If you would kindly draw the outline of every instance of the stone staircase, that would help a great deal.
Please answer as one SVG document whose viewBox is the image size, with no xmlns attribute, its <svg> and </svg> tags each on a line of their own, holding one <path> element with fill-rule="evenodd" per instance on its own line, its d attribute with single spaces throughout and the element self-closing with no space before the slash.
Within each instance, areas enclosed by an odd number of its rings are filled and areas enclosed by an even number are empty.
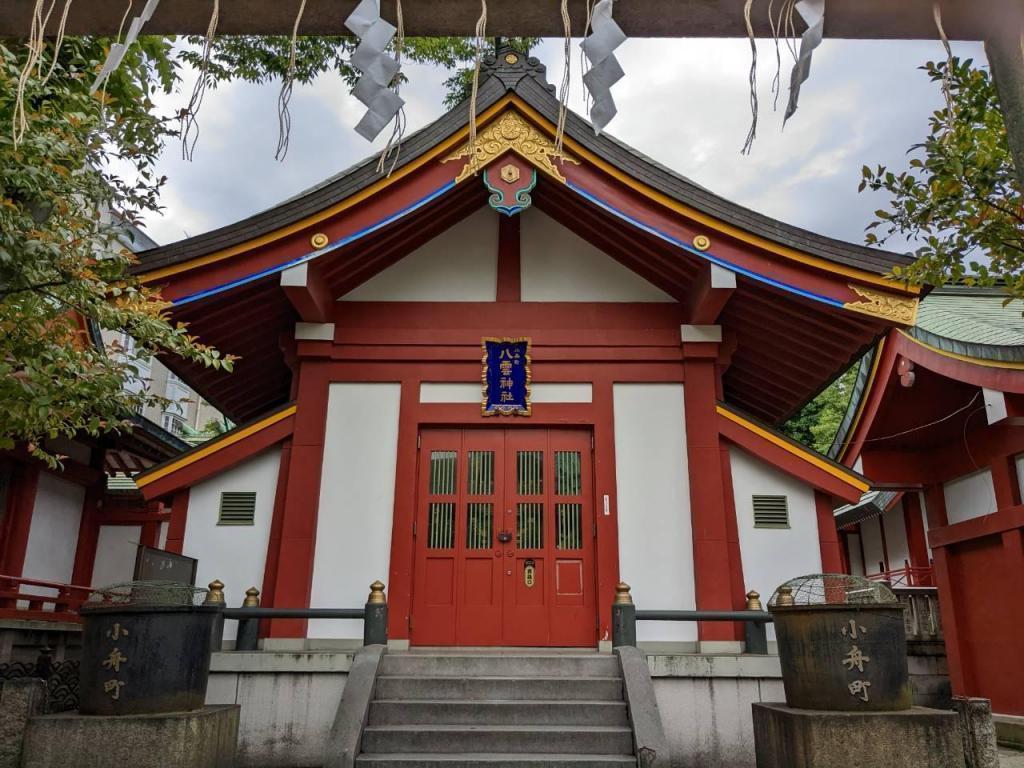
<svg viewBox="0 0 1024 768">
<path fill-rule="evenodd" d="M 384 654 L 380 662 L 355 765 L 364 768 L 439 768 L 443 766 L 486 766 L 493 768 L 591 768 L 597 766 L 637 766 L 633 736 L 624 689 L 622 668 L 618 656 L 593 653 L 412 653 Z"/>
</svg>

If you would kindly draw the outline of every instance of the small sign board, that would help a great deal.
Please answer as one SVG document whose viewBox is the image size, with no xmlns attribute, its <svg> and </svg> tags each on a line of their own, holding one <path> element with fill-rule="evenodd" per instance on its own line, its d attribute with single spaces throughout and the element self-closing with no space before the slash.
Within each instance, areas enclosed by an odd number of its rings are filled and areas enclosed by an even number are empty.
<svg viewBox="0 0 1024 768">
<path fill-rule="evenodd" d="M 530 359 L 530 338 L 483 338 L 482 343 L 482 380 L 483 388 L 482 411 L 483 416 L 500 415 L 516 415 L 529 416 L 531 412 L 530 391 L 531 376 Z"/>
<path fill-rule="evenodd" d="M 195 582 L 198 563 L 197 559 L 139 544 L 136 560 L 133 579 L 137 581 L 172 581 L 195 586 Z"/>
</svg>

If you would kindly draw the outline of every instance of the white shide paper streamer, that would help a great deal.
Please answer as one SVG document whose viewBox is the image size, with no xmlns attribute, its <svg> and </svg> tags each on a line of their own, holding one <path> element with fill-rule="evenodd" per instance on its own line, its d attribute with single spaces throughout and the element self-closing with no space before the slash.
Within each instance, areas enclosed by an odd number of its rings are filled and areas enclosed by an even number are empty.
<svg viewBox="0 0 1024 768">
<path fill-rule="evenodd" d="M 784 123 L 794 114 L 797 109 L 801 85 L 808 79 L 810 72 L 811 59 L 813 50 L 822 42 L 825 10 L 825 0 L 802 0 L 796 3 L 795 8 L 808 26 L 801 39 L 799 55 L 791 74 L 789 100 L 784 119 Z"/>
<path fill-rule="evenodd" d="M 161 0 L 147 0 L 141 14 L 132 19 L 127 33 L 123 41 L 112 44 L 105 61 L 91 88 L 89 93 L 95 93 L 103 83 L 120 65 L 127 50 L 137 39 L 145 22 L 149 21 Z"/>
<path fill-rule="evenodd" d="M 583 76 L 583 81 L 591 96 L 592 102 L 589 114 L 596 134 L 599 134 L 618 112 L 610 88 L 625 75 L 613 51 L 626 40 L 626 35 L 612 17 L 613 0 L 599 0 L 594 7 L 591 22 L 591 34 L 582 41 L 581 46 L 592 67 Z"/>
<path fill-rule="evenodd" d="M 395 117 L 404 105 L 404 100 L 389 87 L 400 69 L 399 61 L 384 53 L 397 31 L 395 27 L 380 17 L 379 0 L 362 0 L 345 21 L 345 26 L 361 40 L 351 58 L 351 65 L 362 73 L 351 93 L 369 110 L 355 127 L 356 133 L 372 142 Z"/>
</svg>

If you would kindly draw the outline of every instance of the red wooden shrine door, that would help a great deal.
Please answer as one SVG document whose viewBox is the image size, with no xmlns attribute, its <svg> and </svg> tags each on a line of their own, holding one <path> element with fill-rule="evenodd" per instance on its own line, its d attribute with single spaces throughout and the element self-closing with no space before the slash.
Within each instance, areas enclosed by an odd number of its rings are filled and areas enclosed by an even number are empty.
<svg viewBox="0 0 1024 768">
<path fill-rule="evenodd" d="M 416 557 L 411 638 L 416 645 L 596 646 L 597 617 L 590 437 L 583 431 L 511 429 L 507 430 L 441 430 L 424 432 L 421 439 L 416 522 L 414 532 Z"/>
</svg>

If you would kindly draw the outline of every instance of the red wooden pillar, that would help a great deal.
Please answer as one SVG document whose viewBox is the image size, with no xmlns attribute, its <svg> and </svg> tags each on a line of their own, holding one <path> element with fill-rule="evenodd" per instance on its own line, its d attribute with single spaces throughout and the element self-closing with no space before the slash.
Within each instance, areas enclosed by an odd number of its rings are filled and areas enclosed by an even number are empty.
<svg viewBox="0 0 1024 768">
<path fill-rule="evenodd" d="M 11 576 L 22 576 L 37 490 L 40 471 L 40 467 L 34 460 L 32 462 L 15 462 L 11 473 L 7 512 L 3 527 L 3 539 L 0 543 L 0 574 Z"/>
<path fill-rule="evenodd" d="M 1015 456 L 996 456 L 991 463 L 991 469 L 997 509 L 1000 510 L 1021 504 L 1021 496 L 1016 464 Z"/>
<path fill-rule="evenodd" d="M 693 557 L 696 592 L 696 606 L 698 610 L 733 610 L 731 554 L 723 467 L 716 409 L 716 392 L 718 343 L 683 343 L 684 359 L 684 400 L 690 501 L 691 505 Z M 698 627 L 698 638 L 703 641 L 736 641 L 736 629 L 732 624 L 721 622 L 701 622 Z"/>
<path fill-rule="evenodd" d="M 166 545 L 166 550 L 173 553 L 182 554 L 186 528 L 189 503 L 189 489 L 185 488 L 174 493 L 171 503 L 171 514 Z"/>
<path fill-rule="evenodd" d="M 98 543 L 99 527 L 98 517 L 102 504 L 105 491 L 105 475 L 101 482 L 90 487 L 86 490 L 79 529 L 71 583 L 82 586 L 91 586 L 92 578 Z"/>
<path fill-rule="evenodd" d="M 162 521 L 155 519 L 155 520 L 144 522 L 141 527 L 140 538 L 140 544 L 147 547 L 156 548 L 159 546 L 159 540 Z M 159 510 L 159 506 L 156 502 L 145 505 L 145 511 L 147 515 L 156 515 Z"/>
<path fill-rule="evenodd" d="M 843 560 L 842 545 L 835 523 L 832 498 L 827 494 L 816 490 L 814 493 L 820 552 L 823 573 L 841 573 L 845 572 Z"/>
<path fill-rule="evenodd" d="M 929 531 L 949 525 L 947 514 L 943 487 L 941 483 L 936 483 L 926 486 L 924 492 Z"/>
<path fill-rule="evenodd" d="M 309 607 L 315 550 L 318 508 L 329 390 L 330 343 L 310 343 L 302 342 L 299 351 L 297 405 L 282 508 L 276 572 L 272 590 L 274 605 L 278 607 Z M 270 621 L 269 636 L 277 638 L 305 638 L 307 621 L 295 619 Z M 322 350 L 323 356 L 312 350 Z M 303 347 L 311 348 L 309 353 Z"/>
<path fill-rule="evenodd" d="M 278 576 L 281 534 L 283 524 L 284 504 L 287 494 L 287 482 L 291 456 L 291 440 L 287 438 L 282 445 L 279 461 L 278 476 L 266 557 L 261 597 L 261 605 L 271 607 L 275 605 L 275 590 Z M 262 622 L 261 627 L 261 635 L 269 630 L 269 622 Z"/>
<path fill-rule="evenodd" d="M 960 640 L 958 619 L 961 609 L 957 604 L 961 596 L 956 589 L 956 579 L 951 567 L 952 554 L 946 546 L 940 546 L 933 549 L 933 560 L 935 584 L 938 591 L 940 614 L 952 690 L 955 695 L 967 695 L 971 672 L 964 667 L 968 661 L 967 654 L 963 653 Z M 929 497 L 928 510 L 931 519 L 931 506 Z"/>
<path fill-rule="evenodd" d="M 929 559 L 927 541 L 923 517 L 918 494 L 914 492 L 908 492 L 903 495 L 902 501 L 906 534 L 911 567 L 916 568 L 925 568 L 929 566 Z"/>
</svg>

